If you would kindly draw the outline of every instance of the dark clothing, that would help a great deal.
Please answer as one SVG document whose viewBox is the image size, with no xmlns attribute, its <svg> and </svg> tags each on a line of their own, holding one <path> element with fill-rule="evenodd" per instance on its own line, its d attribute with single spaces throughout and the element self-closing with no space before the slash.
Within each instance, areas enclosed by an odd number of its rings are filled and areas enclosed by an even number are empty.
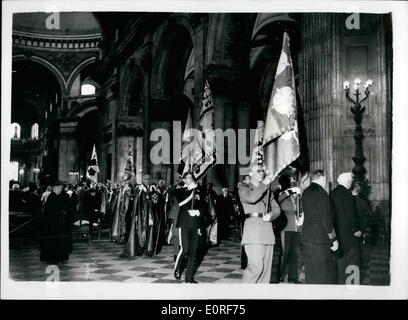
<svg viewBox="0 0 408 320">
<path fill-rule="evenodd" d="M 179 229 L 180 235 L 179 234 L 180 240 L 180 250 L 177 256 L 175 268 L 180 271 L 185 259 L 187 258 L 187 263 L 185 277 L 185 282 L 193 279 L 194 272 L 197 256 L 196 252 L 198 247 L 198 229 L 195 227 L 183 227 Z"/>
<path fill-rule="evenodd" d="M 65 218 L 66 228 L 68 235 L 69 251 L 71 254 L 73 249 L 72 230 L 72 225 L 74 218 L 73 219 L 74 216 L 75 208 L 68 193 L 64 191 L 62 191 L 59 196 L 63 210 L 65 213 Z"/>
<path fill-rule="evenodd" d="M 33 192 L 27 192 L 26 196 L 25 197 L 27 205 L 28 211 L 34 215 L 35 216 L 36 216 L 40 213 L 42 208 L 41 197 L 35 193 Z"/>
<path fill-rule="evenodd" d="M 304 212 L 304 216 L 303 233 L 302 238 L 303 242 L 326 244 L 330 247 L 335 234 L 333 234 L 334 228 L 332 208 L 329 196 L 325 190 L 321 186 L 316 183 L 312 183 L 304 190 L 301 201 Z"/>
<path fill-rule="evenodd" d="M 330 198 L 332 202 L 334 210 L 334 218 L 338 241 L 343 253 L 349 252 L 354 245 L 356 237 L 355 238 L 354 233 L 360 230 L 360 228 L 355 206 L 354 198 L 350 190 L 339 184 L 330 194 Z"/>
<path fill-rule="evenodd" d="M 50 193 L 44 207 L 44 214 L 42 230 L 41 253 L 40 260 L 50 263 L 57 263 L 68 260 L 70 250 L 69 235 L 69 230 L 67 230 L 67 214 L 64 210 L 64 200 L 58 195 L 53 192 Z"/>
<path fill-rule="evenodd" d="M 346 279 L 355 271 L 352 269 L 348 270 L 348 266 L 355 266 L 359 268 L 361 267 L 361 259 L 360 242 L 358 238 L 356 238 L 350 250 L 349 250 L 337 259 L 337 278 L 338 284 L 346 284 Z"/>
<path fill-rule="evenodd" d="M 283 234 L 283 245 L 282 243 L 283 251 L 282 257 L 281 272 L 280 276 L 283 280 L 288 274 L 288 281 L 298 281 L 298 264 L 299 256 L 300 236 L 299 232 L 288 231 L 284 231 Z"/>
<path fill-rule="evenodd" d="M 304 250 L 305 276 L 305 280 L 306 284 L 337 284 L 336 273 L 335 255 L 331 252 L 330 247 L 326 244 L 311 243 L 305 242 L 307 243 L 303 243 Z"/>
<path fill-rule="evenodd" d="M 84 196 L 87 190 L 83 189 L 85 188 L 80 188 L 76 190 L 77 200 L 77 211 L 81 213 L 84 212 Z"/>
<path fill-rule="evenodd" d="M 369 204 L 365 200 L 361 198 L 357 195 L 354 195 L 355 206 L 357 215 L 361 229 L 363 233 L 366 231 L 368 224 L 368 218 L 369 220 L 371 210 Z"/>
<path fill-rule="evenodd" d="M 228 239 L 229 233 L 229 226 L 234 210 L 232 199 L 228 194 L 225 198 L 224 195 L 219 195 L 216 199 L 216 209 L 217 217 L 219 228 L 219 237 L 221 240 L 226 239 Z"/>
<path fill-rule="evenodd" d="M 338 185 L 330 194 L 330 196 L 334 209 L 335 222 L 341 255 L 337 258 L 337 266 L 338 284 L 345 284 L 346 278 L 351 274 L 347 272 L 347 267 L 353 265 L 360 268 L 360 248 L 359 239 L 353 234 L 358 231 L 361 231 L 356 210 L 355 201 L 351 191 L 342 185 Z"/>
<path fill-rule="evenodd" d="M 132 257 L 136 255 L 140 256 L 143 255 L 152 256 L 160 253 L 165 240 L 165 221 L 163 200 L 156 191 L 144 190 L 136 189 L 135 192 L 133 205 L 131 209 L 131 217 L 129 237 L 123 253 L 123 255 Z"/>
<path fill-rule="evenodd" d="M 177 220 L 177 227 L 190 227 L 201 228 L 202 224 L 202 218 L 205 214 L 205 206 L 202 196 L 201 191 L 197 187 L 189 191 L 186 187 L 180 187 L 175 190 L 174 194 L 177 199 L 180 207 Z M 198 216 L 191 216 L 188 211 L 192 209 L 199 210 L 201 214 Z"/>
<path fill-rule="evenodd" d="M 94 196 L 87 190 L 84 195 L 83 200 L 83 209 L 85 214 L 88 219 L 89 223 L 89 238 L 91 241 L 91 238 L 94 226 L 93 224 L 98 220 L 99 216 L 100 202 L 99 204 L 98 199 L 96 196 L 96 192 Z"/>
<path fill-rule="evenodd" d="M 336 236 L 332 214 L 332 207 L 329 196 L 325 190 L 321 186 L 313 182 L 304 190 L 301 201 L 304 212 L 303 232 L 302 237 L 305 254 L 304 260 L 305 266 L 306 284 L 336 284 L 336 267 L 334 254 L 331 252 L 330 248 Z"/>
<path fill-rule="evenodd" d="M 207 214 L 204 200 L 200 189 L 196 187 L 189 191 L 186 186 L 178 186 L 174 192 L 174 193 L 179 205 L 179 211 L 177 221 L 177 225 L 180 241 L 180 249 L 176 259 L 175 270 L 179 270 L 181 273 L 181 267 L 185 258 L 187 258 L 187 267 L 185 276 L 185 280 L 188 281 L 192 279 L 194 274 L 195 264 L 197 258 L 198 238 L 198 231 L 203 225 L 203 216 Z M 199 216 L 191 216 L 188 211 L 193 209 L 194 210 L 198 210 L 200 214 Z"/>
<path fill-rule="evenodd" d="M 28 206 L 26 198 L 26 193 L 20 190 L 10 190 L 9 195 L 9 211 L 28 211 Z"/>
</svg>

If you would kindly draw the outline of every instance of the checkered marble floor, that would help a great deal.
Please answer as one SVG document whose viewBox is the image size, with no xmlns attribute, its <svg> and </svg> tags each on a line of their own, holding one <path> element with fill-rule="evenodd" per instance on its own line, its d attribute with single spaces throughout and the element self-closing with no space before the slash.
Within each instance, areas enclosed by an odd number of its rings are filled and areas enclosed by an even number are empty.
<svg viewBox="0 0 408 320">
<path fill-rule="evenodd" d="M 73 252 L 68 261 L 59 265 L 61 281 L 104 281 L 158 283 L 179 283 L 174 277 L 174 267 L 173 246 L 164 246 L 161 253 L 154 257 L 120 258 L 124 246 L 104 241 L 99 243 L 95 242 L 90 246 L 86 243 L 75 243 Z M 218 247 L 210 248 L 201 263 L 194 278 L 201 283 L 221 283 L 240 282 L 243 271 L 240 265 L 240 244 L 236 241 L 225 241 Z M 39 261 L 39 250 L 32 246 L 10 250 L 10 278 L 17 281 L 45 281 L 49 275 L 46 271 L 48 265 Z"/>
<path fill-rule="evenodd" d="M 145 257 L 125 258 L 119 257 L 124 246 L 106 241 L 92 243 L 89 247 L 87 243 L 74 243 L 74 249 L 68 261 L 59 265 L 60 281 L 99 281 L 157 283 L 178 283 L 183 281 L 184 274 L 181 281 L 177 281 L 174 277 L 173 246 L 164 246 L 160 254 L 150 258 Z M 239 241 L 230 240 L 222 242 L 219 246 L 210 248 L 204 257 L 196 273 L 195 278 L 199 283 L 241 283 L 243 271 L 240 264 L 240 253 L 241 247 Z M 46 264 L 39 261 L 39 249 L 34 246 L 24 246 L 17 249 L 10 249 L 10 278 L 16 281 L 44 281 L 49 277 Z M 366 264 L 366 269 L 363 274 L 362 279 L 363 284 L 384 285 L 389 284 L 388 269 L 388 254 L 385 248 L 380 247 L 364 251 Z M 277 245 L 274 253 L 273 274 L 276 274 L 280 254 L 279 245 Z M 300 272 L 300 281 L 304 282 L 304 266 Z M 302 266 L 302 256 L 300 260 Z"/>
</svg>

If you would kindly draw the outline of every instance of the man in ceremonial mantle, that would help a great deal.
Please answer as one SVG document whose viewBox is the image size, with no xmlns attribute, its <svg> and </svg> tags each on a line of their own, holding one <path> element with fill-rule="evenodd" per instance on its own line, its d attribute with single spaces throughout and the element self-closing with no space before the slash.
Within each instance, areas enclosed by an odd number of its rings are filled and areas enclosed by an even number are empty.
<svg viewBox="0 0 408 320">
<path fill-rule="evenodd" d="M 248 259 L 247 266 L 243 275 L 243 283 L 270 283 L 272 268 L 272 264 L 275 239 L 274 232 L 272 226 L 272 221 L 280 215 L 280 209 L 273 197 L 273 190 L 267 190 L 270 188 L 276 189 L 278 186 L 270 186 L 272 181 L 269 176 L 265 177 L 265 171 L 262 166 L 254 165 L 251 169 L 251 182 L 247 185 L 241 183 L 238 193 L 245 212 L 246 217 L 241 244 L 245 246 L 245 251 Z"/>
<path fill-rule="evenodd" d="M 196 266 L 197 252 L 199 237 L 201 234 L 200 228 L 202 227 L 202 218 L 205 213 L 205 205 L 202 192 L 197 186 L 192 173 L 188 171 L 183 174 L 183 179 L 184 185 L 178 186 L 174 193 L 179 205 L 179 210 L 177 222 L 177 226 L 179 234 L 180 244 L 180 249 L 176 259 L 174 277 L 180 281 L 184 259 L 187 259 L 187 263 L 185 275 L 185 282 L 190 283 L 197 283 L 194 279 L 194 270 Z"/>
<path fill-rule="evenodd" d="M 164 239 L 162 235 L 164 230 L 161 230 L 161 221 L 163 214 L 163 210 L 157 190 L 151 185 L 151 177 L 148 175 L 143 175 L 143 183 L 136 188 L 135 193 L 135 197 L 131 214 L 131 222 L 129 236 L 127 243 L 121 256 L 129 256 L 127 257 L 145 255 L 150 257 L 159 253 L 161 249 Z"/>
<path fill-rule="evenodd" d="M 299 253 L 300 243 L 300 227 L 303 222 L 303 217 L 299 213 L 299 205 L 300 189 L 292 185 L 293 178 L 288 175 L 282 175 L 279 179 L 279 183 L 283 191 L 279 193 L 278 202 L 284 215 L 285 214 L 287 221 L 286 225 L 281 232 L 281 244 L 283 253 L 282 256 L 282 262 L 280 272 L 280 281 L 284 282 L 286 275 L 288 275 L 288 282 L 293 283 L 300 284 L 298 270 Z"/>
<path fill-rule="evenodd" d="M 122 183 L 122 185 L 119 189 L 116 199 L 116 205 L 114 205 L 114 217 L 112 225 L 112 236 L 116 241 L 116 242 L 121 244 L 125 242 L 126 226 L 126 215 L 129 209 L 130 200 L 131 194 L 131 190 L 130 183 L 126 181 Z"/>
<path fill-rule="evenodd" d="M 304 213 L 304 220 L 302 234 L 302 240 L 304 249 L 305 271 L 305 280 L 307 284 L 336 284 L 336 266 L 334 252 L 338 251 L 339 242 L 337 241 L 333 218 L 333 210 L 329 196 L 325 189 L 326 183 L 326 176 L 324 170 L 317 170 L 312 173 L 310 178 L 311 182 L 309 186 L 303 191 L 301 202 Z"/>
<path fill-rule="evenodd" d="M 50 193 L 44 206 L 44 215 L 43 219 L 40 260 L 52 264 L 56 264 L 68 260 L 70 250 L 69 235 L 67 232 L 67 225 L 68 213 L 65 211 L 66 207 L 64 204 L 64 198 L 60 195 L 62 191 L 62 183 L 57 182 L 53 184 L 51 192 Z"/>
<path fill-rule="evenodd" d="M 337 276 L 338 284 L 346 284 L 346 278 L 351 274 L 347 272 L 347 266 L 355 266 L 360 268 L 360 245 L 359 241 L 362 234 L 356 210 L 354 198 L 350 189 L 352 184 L 353 179 L 351 171 L 339 175 L 338 180 L 338 186 L 330 192 L 330 196 L 334 209 L 334 213 L 335 227 L 336 227 L 341 255 L 337 257 Z"/>
</svg>

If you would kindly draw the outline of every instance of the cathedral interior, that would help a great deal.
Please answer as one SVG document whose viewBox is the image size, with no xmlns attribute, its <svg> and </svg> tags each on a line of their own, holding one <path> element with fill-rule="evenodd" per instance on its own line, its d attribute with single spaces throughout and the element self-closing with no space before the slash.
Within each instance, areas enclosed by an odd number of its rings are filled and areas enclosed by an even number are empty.
<svg viewBox="0 0 408 320">
<path fill-rule="evenodd" d="M 100 181 L 122 182 L 129 149 L 133 152 L 136 182 L 141 183 L 143 174 L 149 174 L 154 182 L 164 180 L 167 186 L 178 182 L 176 155 L 170 154 L 167 164 L 153 164 L 148 156 L 156 142 L 151 141 L 151 132 L 156 129 L 168 130 L 172 137 L 173 122 L 179 121 L 184 129 L 188 111 L 192 111 L 193 126 L 198 127 L 205 80 L 210 83 L 215 111 L 215 127 L 223 130 L 255 128 L 258 120 L 265 119 L 282 45 L 282 35 L 285 30 L 290 36 L 298 103 L 305 135 L 302 152 L 309 170 L 320 169 L 326 170 L 330 189 L 336 185 L 339 174 L 353 169 L 355 152 L 355 121 L 343 89 L 343 81 L 372 79 L 374 83 L 362 118 L 364 163 L 370 190 L 368 197 L 372 207 L 385 222 L 383 238 L 388 238 L 391 217 L 392 47 L 391 16 L 386 14 L 361 14 L 359 29 L 346 28 L 347 13 L 186 13 L 124 12 L 58 12 L 58 26 L 49 27 L 50 13 L 14 13 L 12 36 L 12 78 L 10 184 L 45 186 L 57 180 L 76 185 L 85 179 L 94 144 L 97 151 Z M 111 242 L 107 245 L 78 243 L 72 259 L 64 272 L 63 279 L 71 281 L 176 282 L 172 276 L 172 254 L 167 246 L 157 259 L 119 260 L 119 247 Z M 196 278 L 201 282 L 239 282 L 242 272 L 239 263 L 240 247 L 233 239 L 210 251 Z M 37 280 L 46 277 L 39 267 L 35 250 L 24 245 L 10 253 L 10 271 L 16 280 Z M 365 254 L 376 258 L 368 259 L 367 284 L 388 284 L 389 249 L 385 244 Z M 217 164 L 207 173 L 206 182 L 212 182 L 217 193 L 224 185 L 233 191 L 241 177 L 240 168 L 249 164 Z M 84 260 L 91 262 L 94 272 L 83 274 Z M 237 148 L 225 148 L 224 158 L 235 152 Z M 32 261 L 31 266 L 22 266 L 23 261 Z"/>
</svg>

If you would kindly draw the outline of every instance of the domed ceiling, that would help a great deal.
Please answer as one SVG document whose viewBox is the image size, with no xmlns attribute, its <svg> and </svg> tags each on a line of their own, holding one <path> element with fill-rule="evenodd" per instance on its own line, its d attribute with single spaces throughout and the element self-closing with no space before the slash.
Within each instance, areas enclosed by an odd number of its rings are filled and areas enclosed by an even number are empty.
<svg viewBox="0 0 408 320">
<path fill-rule="evenodd" d="M 40 12 L 32 12 L 30 13 L 16 13 L 13 17 L 13 31 L 38 34 L 40 35 L 73 36 L 73 37 L 78 36 L 93 35 L 100 34 L 100 27 L 96 19 L 92 13 L 86 12 L 59 12 L 59 29 L 51 29 L 47 28 L 46 20 L 51 21 L 52 19 L 52 13 Z M 56 25 L 57 20 L 52 22 Z"/>
</svg>

